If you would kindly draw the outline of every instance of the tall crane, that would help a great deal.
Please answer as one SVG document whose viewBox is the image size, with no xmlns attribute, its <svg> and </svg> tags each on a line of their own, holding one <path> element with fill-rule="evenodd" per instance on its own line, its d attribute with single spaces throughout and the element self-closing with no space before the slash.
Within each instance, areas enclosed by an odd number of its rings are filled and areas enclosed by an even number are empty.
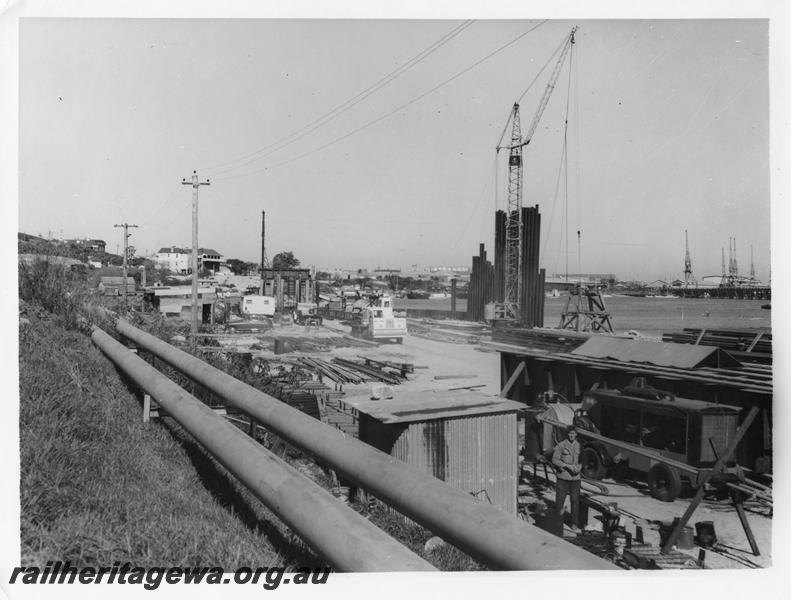
<svg viewBox="0 0 791 600">
<path fill-rule="evenodd" d="M 692 269 L 691 259 L 689 249 L 688 236 L 688 232 L 689 231 L 685 230 L 685 259 L 684 268 L 685 284 L 685 288 L 690 286 L 690 284 L 696 284 L 693 274 Z"/>
<path fill-rule="evenodd" d="M 542 96 L 535 114 L 523 138 L 520 129 L 519 102 L 514 103 L 509 120 L 512 124 L 511 143 L 505 146 L 498 144 L 496 148 L 497 153 L 504 149 L 509 150 L 508 204 L 506 217 L 505 254 L 503 313 L 509 318 L 517 318 L 520 306 L 522 239 L 523 225 L 521 221 L 522 205 L 522 149 L 530 143 L 556 84 L 567 55 L 575 41 L 574 36 L 578 27 L 574 26 L 561 47 L 560 54 Z M 504 129 L 500 142 L 505 133 Z"/>
</svg>

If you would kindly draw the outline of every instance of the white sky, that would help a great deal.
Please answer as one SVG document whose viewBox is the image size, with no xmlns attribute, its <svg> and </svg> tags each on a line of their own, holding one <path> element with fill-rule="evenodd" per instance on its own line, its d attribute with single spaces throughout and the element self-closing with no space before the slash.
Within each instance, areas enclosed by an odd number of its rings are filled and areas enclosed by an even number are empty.
<svg viewBox="0 0 791 600">
<path fill-rule="evenodd" d="M 130 242 L 142 253 L 173 244 L 191 246 L 191 188 L 179 184 L 194 169 L 213 183 L 200 191 L 200 244 L 228 256 L 257 261 L 260 257 L 261 210 L 267 210 L 267 255 L 291 249 L 305 265 L 347 266 L 469 265 L 480 241 L 492 250 L 495 198 L 494 149 L 512 106 L 572 27 L 577 24 L 569 121 L 569 268 L 649 280 L 679 277 L 683 269 L 685 228 L 689 230 L 693 269 L 698 276 L 721 273 L 721 250 L 734 235 L 742 272 L 748 271 L 751 244 L 758 277 L 769 277 L 769 131 L 768 20 L 551 20 L 453 81 L 376 123 L 365 126 L 437 86 L 542 21 L 480 19 L 380 90 L 288 146 L 271 148 L 406 63 L 465 21 L 461 20 L 31 19 L 21 21 L 19 229 L 34 234 L 105 239 L 111 252 L 123 241 L 116 223 L 137 223 Z M 565 270 L 564 184 L 555 198 L 568 93 L 568 60 L 525 157 L 524 205 L 539 204 L 543 217 L 542 264 L 551 274 Z M 548 79 L 549 67 L 522 101 L 522 128 L 527 129 Z M 501 154 L 498 194 L 501 209 L 506 199 L 505 153 Z M 577 256 L 576 229 L 582 230 L 582 260 Z"/>
</svg>

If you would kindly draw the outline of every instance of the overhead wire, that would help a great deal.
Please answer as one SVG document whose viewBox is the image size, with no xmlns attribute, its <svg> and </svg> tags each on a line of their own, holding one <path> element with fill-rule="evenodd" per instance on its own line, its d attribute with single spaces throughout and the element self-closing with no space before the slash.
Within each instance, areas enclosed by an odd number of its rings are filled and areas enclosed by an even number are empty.
<svg viewBox="0 0 791 600">
<path fill-rule="evenodd" d="M 345 112 L 379 90 L 386 86 L 408 70 L 421 62 L 473 24 L 475 20 L 468 20 L 459 25 L 413 57 L 357 94 L 300 128 L 253 152 L 233 160 L 207 167 L 203 167 L 201 170 L 210 171 L 242 162 L 230 168 L 219 172 L 221 174 L 245 166 L 263 158 L 301 139 Z M 263 154 L 267 149 L 272 151 Z"/>
<path fill-rule="evenodd" d="M 415 103 L 460 77 L 509 47 L 548 21 L 544 20 L 538 24 L 501 46 L 494 50 L 464 69 L 419 95 L 379 117 L 367 122 L 361 126 L 314 149 L 287 160 L 276 163 L 268 167 L 245 173 L 223 177 L 215 177 L 215 180 L 227 180 L 251 176 L 283 166 L 325 149 L 358 133 L 373 125 L 378 123 L 409 106 Z"/>
<path fill-rule="evenodd" d="M 564 122 L 564 131 L 560 163 L 554 191 L 553 202 L 548 225 L 547 231 L 551 230 L 552 223 L 557 203 L 560 188 L 561 178 L 564 178 L 564 208 L 560 236 L 558 240 L 558 249 L 556 257 L 554 270 L 557 271 L 558 262 L 559 262 L 561 246 L 565 240 L 566 251 L 565 270 L 566 280 L 568 277 L 568 245 L 569 241 L 568 230 L 568 128 L 570 108 L 570 99 L 572 94 L 573 52 L 573 46 L 572 46 L 569 65 L 569 75 L 567 91 L 566 106 Z M 541 254 L 545 256 L 546 248 L 549 241 L 549 236 L 546 236 Z"/>
</svg>

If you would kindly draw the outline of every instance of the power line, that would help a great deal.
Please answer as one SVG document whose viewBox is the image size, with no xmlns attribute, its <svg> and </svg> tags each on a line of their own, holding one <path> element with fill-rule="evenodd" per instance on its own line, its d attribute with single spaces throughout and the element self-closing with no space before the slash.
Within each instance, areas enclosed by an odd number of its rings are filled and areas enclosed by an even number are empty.
<svg viewBox="0 0 791 600">
<path fill-rule="evenodd" d="M 214 174 L 222 174 L 252 163 L 273 153 L 295 142 L 329 122 L 393 81 L 408 70 L 422 61 L 473 24 L 475 20 L 468 20 L 458 26 L 412 58 L 383 77 L 367 88 L 301 128 L 245 156 L 227 162 L 204 168 L 204 170 L 212 170 L 232 165 L 237 162 L 246 161 Z M 270 152 L 257 156 L 270 148 Z"/>
<path fill-rule="evenodd" d="M 250 176 L 277 168 L 291 163 L 329 147 L 354 135 L 402 110 L 427 96 L 463 75 L 512 45 L 548 21 L 544 20 L 537 25 L 526 31 L 510 41 L 491 52 L 471 65 L 423 93 L 379 117 L 370 121 L 346 134 L 312 150 L 282 162 L 274 164 L 268 167 L 245 173 L 223 177 L 216 177 L 217 180 L 227 180 Z"/>
</svg>

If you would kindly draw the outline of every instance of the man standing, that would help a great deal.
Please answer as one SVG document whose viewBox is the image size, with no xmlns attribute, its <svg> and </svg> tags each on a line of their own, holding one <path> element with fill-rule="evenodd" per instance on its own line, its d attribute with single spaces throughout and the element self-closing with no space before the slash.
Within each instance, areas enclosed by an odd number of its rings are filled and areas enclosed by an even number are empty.
<svg viewBox="0 0 791 600">
<path fill-rule="evenodd" d="M 562 519 L 564 514 L 565 497 L 570 496 L 571 510 L 571 529 L 576 532 L 579 518 L 579 502 L 581 483 L 580 445 L 577 439 L 577 429 L 572 425 L 566 431 L 566 438 L 556 445 L 553 453 L 552 462 L 557 472 L 556 497 L 556 504 L 558 516 Z"/>
</svg>

